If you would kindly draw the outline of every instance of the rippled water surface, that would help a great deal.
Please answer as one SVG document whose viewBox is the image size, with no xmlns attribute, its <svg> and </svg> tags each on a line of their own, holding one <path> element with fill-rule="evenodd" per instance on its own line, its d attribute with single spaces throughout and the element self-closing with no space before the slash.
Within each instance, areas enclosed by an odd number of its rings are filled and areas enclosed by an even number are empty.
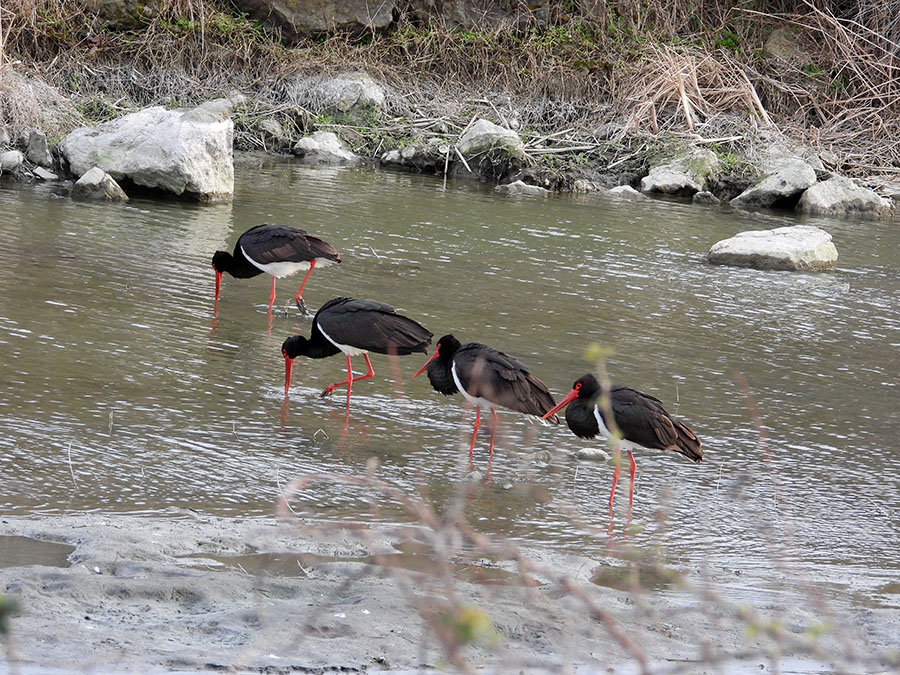
<svg viewBox="0 0 900 675">
<path fill-rule="evenodd" d="M 838 271 L 827 274 L 764 272 L 706 265 L 702 256 L 713 242 L 740 231 L 792 224 L 799 220 L 656 201 L 614 202 L 595 197 L 509 198 L 472 184 L 443 186 L 432 178 L 359 169 L 333 170 L 245 157 L 239 165 L 234 203 L 210 206 L 137 199 L 124 206 L 70 202 L 42 188 L 0 187 L 0 507 L 8 514 L 96 510 L 164 514 L 174 506 L 227 516 L 269 513 L 287 483 L 303 473 L 359 474 L 375 456 L 382 478 L 410 493 L 424 489 L 438 509 L 450 502 L 468 471 L 468 444 L 474 415 L 460 400 L 433 393 L 426 379 L 409 380 L 425 357 L 372 358 L 377 377 L 355 385 L 349 421 L 344 426 L 344 398 L 320 399 L 317 392 L 344 377 L 344 359 L 297 360 L 289 403 L 284 404 L 281 341 L 310 327 L 290 304 L 301 278 L 281 279 L 272 326 L 266 312 L 269 279 L 225 280 L 215 316 L 210 256 L 254 223 L 276 222 L 305 227 L 341 249 L 344 264 L 314 272 L 303 296 L 313 309 L 337 294 L 380 299 L 424 323 L 437 337 L 448 332 L 495 346 L 520 358 L 560 397 L 591 365 L 584 354 L 592 342 L 614 349 L 607 366 L 613 379 L 659 397 L 703 438 L 706 460 L 698 466 L 665 454 L 640 453 L 634 519 L 650 527 L 682 564 L 741 568 L 746 592 L 772 572 L 773 557 L 828 582 L 875 591 L 897 577 L 900 498 L 898 355 L 900 351 L 900 227 L 881 224 L 809 220 L 833 233 L 840 256 Z M 573 454 L 590 443 L 506 412 L 489 478 L 469 498 L 469 516 L 483 531 L 588 553 L 602 550 L 604 542 L 583 524 L 605 528 L 612 466 L 575 460 Z M 403 520 L 403 512 L 378 495 L 333 485 L 309 491 L 300 506 L 324 518 Z M 476 448 L 476 468 L 487 471 L 486 434 Z"/>
</svg>

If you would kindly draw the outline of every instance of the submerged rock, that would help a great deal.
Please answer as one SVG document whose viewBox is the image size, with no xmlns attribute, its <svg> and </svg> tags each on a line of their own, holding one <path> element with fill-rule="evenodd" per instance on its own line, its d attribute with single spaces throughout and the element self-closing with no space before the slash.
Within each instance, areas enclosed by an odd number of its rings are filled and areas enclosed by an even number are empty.
<svg viewBox="0 0 900 675">
<path fill-rule="evenodd" d="M 495 190 L 501 192 L 513 195 L 545 195 L 551 193 L 547 189 L 539 186 L 528 184 L 520 180 L 510 183 L 496 186 Z"/>
<path fill-rule="evenodd" d="M 692 204 L 709 205 L 718 205 L 722 201 L 711 192 L 707 191 L 702 191 L 693 195 L 692 200 Z"/>
<path fill-rule="evenodd" d="M 621 185 L 610 189 L 608 193 L 613 196 L 623 199 L 630 200 L 639 200 L 648 199 L 645 195 L 628 185 Z"/>
<path fill-rule="evenodd" d="M 866 218 L 879 218 L 889 216 L 892 210 L 890 203 L 871 190 L 860 186 L 847 177 L 836 175 L 829 179 L 809 187 L 802 195 L 797 205 L 797 210 L 802 213 L 816 215 L 845 216 L 860 216 Z"/>
<path fill-rule="evenodd" d="M 232 149 L 233 125 L 230 115 L 234 102 L 230 99 L 217 99 L 188 110 L 168 110 L 156 105 L 97 126 L 76 129 L 65 138 L 60 147 L 74 174 L 79 177 L 95 166 L 110 174 L 116 181 L 129 180 L 136 185 L 169 191 L 177 195 L 188 194 L 204 201 L 231 198 L 234 186 L 233 154 Z"/>
<path fill-rule="evenodd" d="M 732 205 L 740 207 L 768 207 L 779 206 L 781 202 L 792 205 L 806 189 L 815 184 L 817 179 L 815 171 L 809 164 L 796 157 L 784 157 L 779 160 L 773 160 L 766 176 L 739 195 L 731 200 Z"/>
<path fill-rule="evenodd" d="M 321 130 L 299 140 L 294 146 L 292 150 L 294 154 L 307 160 L 322 164 L 351 164 L 359 162 L 359 157 L 346 148 L 338 136 L 332 132 Z"/>
<path fill-rule="evenodd" d="M 110 175 L 97 167 L 93 167 L 84 174 L 73 186 L 71 192 L 71 198 L 77 200 L 128 201 L 128 196 Z"/>
<path fill-rule="evenodd" d="M 695 193 L 706 189 L 708 180 L 715 176 L 719 170 L 719 159 L 711 150 L 701 148 L 694 150 L 665 163 L 651 168 L 648 175 L 641 179 L 641 191 L 684 196 L 689 196 Z"/>
<path fill-rule="evenodd" d="M 706 259 L 713 264 L 738 266 L 767 270 L 810 270 L 817 271 L 833 269 L 835 265 L 838 255 L 830 234 L 814 226 L 799 225 L 768 230 L 746 231 L 728 239 L 717 242 L 710 248 Z"/>
</svg>

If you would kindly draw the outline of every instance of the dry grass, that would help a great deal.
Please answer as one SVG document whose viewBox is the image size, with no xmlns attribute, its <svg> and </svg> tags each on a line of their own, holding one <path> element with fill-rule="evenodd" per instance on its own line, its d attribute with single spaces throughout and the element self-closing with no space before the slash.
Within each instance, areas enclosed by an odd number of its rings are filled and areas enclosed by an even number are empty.
<svg viewBox="0 0 900 675">
<path fill-rule="evenodd" d="M 549 26 L 525 22 L 516 29 L 455 30 L 402 17 L 389 35 L 354 39 L 342 34 L 285 48 L 255 22 L 236 15 L 223 0 L 169 0 L 161 3 L 159 13 L 133 30 L 112 30 L 77 4 L 54 0 L 6 0 L 0 4 L 0 65 L 14 63 L 18 72 L 38 76 L 73 100 L 87 119 L 96 121 L 150 104 L 187 105 L 239 89 L 252 101 L 238 127 L 238 138 L 252 145 L 250 132 L 257 121 L 270 115 L 297 133 L 310 129 L 322 111 L 295 93 L 306 78 L 362 69 L 388 86 L 386 119 L 374 120 L 378 135 L 348 131 L 370 153 L 387 138 L 418 136 L 422 128 L 451 135 L 482 110 L 500 124 L 513 118 L 535 138 L 568 129 L 569 147 L 593 147 L 593 130 L 614 119 L 645 133 L 678 132 L 709 136 L 702 125 L 731 114 L 739 126 L 777 128 L 835 153 L 847 173 L 892 172 L 900 166 L 900 12 L 895 1 L 770 0 L 747 7 L 747 3 L 657 0 L 549 2 Z M 759 55 L 772 29 L 793 26 L 803 56 L 789 63 Z M 0 123 L 18 127 L 23 119 L 35 124 L 40 115 L 25 113 L 26 102 L 0 106 Z M 77 120 L 66 115 L 57 124 L 61 129 Z"/>
</svg>

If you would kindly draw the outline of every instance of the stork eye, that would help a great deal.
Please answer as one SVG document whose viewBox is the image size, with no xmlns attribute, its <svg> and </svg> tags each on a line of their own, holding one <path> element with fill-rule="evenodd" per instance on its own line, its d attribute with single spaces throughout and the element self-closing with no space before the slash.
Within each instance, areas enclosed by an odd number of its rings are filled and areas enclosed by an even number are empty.
<svg viewBox="0 0 900 675">
<path fill-rule="evenodd" d="M 582 388 L 582 384 L 580 383 L 576 383 L 574 388 L 577 392 L 578 391 Z"/>
</svg>

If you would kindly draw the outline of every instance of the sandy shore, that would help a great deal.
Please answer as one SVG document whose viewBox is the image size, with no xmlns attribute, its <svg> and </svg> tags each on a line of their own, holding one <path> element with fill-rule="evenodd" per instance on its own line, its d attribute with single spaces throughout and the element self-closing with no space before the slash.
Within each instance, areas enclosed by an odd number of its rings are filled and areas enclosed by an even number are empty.
<svg viewBox="0 0 900 675">
<path fill-rule="evenodd" d="M 18 536 L 72 545 L 68 568 L 35 564 L 0 568 L 0 589 L 22 605 L 13 619 L 6 672 L 194 672 L 211 669 L 258 672 L 395 671 L 448 666 L 448 644 L 457 649 L 458 663 L 499 672 L 561 672 L 576 664 L 578 672 L 640 672 L 640 661 L 652 672 L 759 672 L 771 668 L 773 644 L 778 644 L 775 659 L 792 661 L 796 672 L 820 672 L 820 657 L 783 649 L 792 640 L 752 634 L 746 625 L 698 593 L 669 588 L 664 592 L 631 593 L 590 582 L 604 562 L 539 550 L 523 552 L 537 585 L 526 585 L 513 562 L 492 560 L 452 566 L 452 580 L 428 572 L 427 556 L 416 552 L 416 530 L 336 530 L 325 536 L 276 518 L 226 519 L 185 512 L 167 518 L 126 515 L 77 515 L 3 519 L 0 537 Z M 454 638 L 442 644 L 425 622 L 453 605 L 477 608 L 475 617 L 490 616 L 489 626 L 474 621 L 476 640 L 464 645 Z M 778 609 L 788 617 L 784 630 L 802 642 L 819 609 L 811 606 Z M 815 648 L 825 658 L 844 653 L 845 634 L 819 635 Z M 371 564 L 378 553 L 396 561 L 387 567 Z M 896 619 L 878 630 L 886 635 L 897 626 Z"/>
</svg>

